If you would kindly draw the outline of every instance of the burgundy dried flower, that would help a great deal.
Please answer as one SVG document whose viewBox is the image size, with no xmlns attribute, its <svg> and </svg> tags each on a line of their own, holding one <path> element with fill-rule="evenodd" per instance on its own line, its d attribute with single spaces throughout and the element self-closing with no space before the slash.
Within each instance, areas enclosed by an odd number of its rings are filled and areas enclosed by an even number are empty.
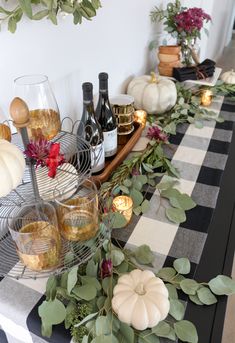
<svg viewBox="0 0 235 343">
<path fill-rule="evenodd" d="M 156 126 L 153 126 L 149 128 L 147 132 L 147 137 L 151 139 L 155 139 L 156 141 L 160 141 L 166 143 L 168 141 L 168 137 L 166 133 L 164 133 L 160 127 Z"/>
<path fill-rule="evenodd" d="M 133 175 L 131 176 L 136 176 L 140 175 L 140 172 L 138 168 L 134 167 L 132 170 L 131 174 Z"/>
<path fill-rule="evenodd" d="M 36 169 L 39 165 L 43 167 L 46 165 L 46 159 L 49 153 L 51 147 L 51 143 L 49 142 L 44 138 L 38 138 L 40 139 L 29 141 L 31 142 L 27 145 L 27 149 L 24 152 L 27 157 L 36 160 Z"/>
<path fill-rule="evenodd" d="M 174 18 L 177 25 L 177 28 L 179 32 L 184 31 L 187 33 L 192 33 L 196 31 L 200 31 L 202 29 L 204 20 L 208 21 L 207 22 L 211 20 L 211 17 L 200 8 L 191 8 L 180 13 L 175 16 Z"/>
<path fill-rule="evenodd" d="M 101 265 L 101 269 L 100 273 L 101 275 L 101 279 L 103 279 L 112 275 L 112 271 L 113 267 L 112 260 L 110 259 L 103 259 Z"/>
</svg>

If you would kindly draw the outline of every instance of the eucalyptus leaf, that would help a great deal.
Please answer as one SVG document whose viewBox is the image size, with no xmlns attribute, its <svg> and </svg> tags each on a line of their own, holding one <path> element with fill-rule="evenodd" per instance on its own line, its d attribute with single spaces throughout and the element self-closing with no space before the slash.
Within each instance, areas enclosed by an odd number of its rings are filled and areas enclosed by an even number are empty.
<svg viewBox="0 0 235 343">
<path fill-rule="evenodd" d="M 164 321 L 161 321 L 158 325 L 153 328 L 152 327 L 152 332 L 156 334 L 158 337 L 162 337 L 167 338 L 171 340 L 175 341 L 176 337 L 175 336 L 174 330 L 169 324 Z"/>
<path fill-rule="evenodd" d="M 145 199 L 142 203 L 141 205 L 141 209 L 143 214 L 148 212 L 150 209 L 150 204 L 149 200 Z"/>
<path fill-rule="evenodd" d="M 177 320 L 182 320 L 184 316 L 185 312 L 185 307 L 181 301 L 177 299 L 170 299 L 170 307 L 169 314 L 174 318 Z"/>
<path fill-rule="evenodd" d="M 97 290 L 95 286 L 91 285 L 86 285 L 84 286 L 75 286 L 72 291 L 72 295 L 73 294 L 77 297 L 84 300 L 89 301 L 95 298 L 97 294 Z"/>
<path fill-rule="evenodd" d="M 136 178 L 136 180 L 141 182 L 142 184 L 143 185 L 147 183 L 148 179 L 146 175 L 137 175 Z"/>
<path fill-rule="evenodd" d="M 134 343 L 134 331 L 131 327 L 126 324 L 122 322 L 120 322 L 120 330 L 122 337 L 123 335 L 124 341 L 126 343 Z"/>
<path fill-rule="evenodd" d="M 137 261 L 141 264 L 148 265 L 146 264 L 151 264 L 154 260 L 154 255 L 149 246 L 147 245 L 142 245 L 136 249 L 135 250 L 133 253 L 133 254 Z"/>
<path fill-rule="evenodd" d="M 87 276 L 82 276 L 80 277 L 83 285 L 93 285 L 97 290 L 98 291 L 102 290 L 101 289 L 101 285 L 98 279 L 95 277 L 88 276 L 86 275 Z"/>
<path fill-rule="evenodd" d="M 190 262 L 188 258 L 179 258 L 175 260 L 174 259 L 173 265 L 175 269 L 179 274 L 183 274 L 183 275 L 191 273 L 190 272 L 191 267 Z"/>
<path fill-rule="evenodd" d="M 197 294 L 195 295 L 189 295 L 189 299 L 194 303 L 198 305 L 204 305 L 199 299 Z"/>
<path fill-rule="evenodd" d="M 38 311 L 39 315 L 41 318 L 43 325 L 47 326 L 48 325 L 54 325 L 59 324 L 63 322 L 66 316 L 66 310 L 64 305 L 60 300 L 56 299 L 52 300 L 54 301 L 45 301 L 39 306 Z"/>
<path fill-rule="evenodd" d="M 15 18 L 14 17 L 10 17 L 8 21 L 8 30 L 12 33 L 14 33 L 16 30 L 17 26 L 17 22 Z"/>
<path fill-rule="evenodd" d="M 118 212 L 114 212 L 113 214 L 112 212 L 112 227 L 115 228 L 122 228 L 126 226 L 127 225 L 127 221 L 123 214 L 122 214 Z M 142 195 L 141 192 L 140 194 Z"/>
<path fill-rule="evenodd" d="M 78 277 L 77 275 L 78 273 L 78 266 L 73 267 L 70 271 L 69 270 L 67 281 L 67 290 L 69 294 L 70 294 L 75 285 L 76 285 Z"/>
<path fill-rule="evenodd" d="M 71 315 L 73 313 L 77 310 L 77 306 L 75 302 L 74 301 L 70 301 L 67 306 L 66 309 L 65 326 L 66 329 L 69 329 L 72 324 Z"/>
<path fill-rule="evenodd" d="M 52 275 L 48 278 L 46 286 L 46 298 L 47 302 L 49 300 L 54 300 L 56 295 L 56 290 L 58 283 L 57 276 Z"/>
<path fill-rule="evenodd" d="M 105 293 L 105 294 L 110 295 L 112 290 L 111 291 L 112 283 L 112 279 L 111 277 L 107 277 L 103 279 L 102 282 L 102 287 Z"/>
<path fill-rule="evenodd" d="M 127 272 L 128 270 L 128 263 L 125 261 L 123 261 L 120 265 L 115 268 L 119 274 L 122 274 Z"/>
<path fill-rule="evenodd" d="M 222 275 L 218 275 L 218 276 L 211 280 L 208 284 L 212 292 L 217 295 L 231 295 L 235 293 L 235 281 L 229 277 L 227 276 Z"/>
<path fill-rule="evenodd" d="M 196 205 L 196 203 L 186 194 L 179 194 L 175 197 L 170 198 L 170 202 L 173 207 L 180 208 L 184 210 L 189 210 L 195 207 Z"/>
<path fill-rule="evenodd" d="M 92 260 L 89 260 L 86 267 L 86 275 L 92 277 L 97 277 L 98 269 L 98 263 L 96 263 Z"/>
<path fill-rule="evenodd" d="M 123 181 L 123 185 L 128 188 L 132 186 L 132 181 L 129 179 L 127 179 Z"/>
<path fill-rule="evenodd" d="M 197 331 L 194 325 L 190 322 L 186 320 L 183 320 L 176 323 L 174 323 L 174 326 L 175 332 L 177 336 L 181 341 L 191 343 L 198 343 L 198 336 Z"/>
<path fill-rule="evenodd" d="M 168 283 L 166 284 L 165 285 L 167 289 L 169 294 L 169 298 L 172 299 L 178 299 L 178 293 L 176 287 L 173 285 Z"/>
<path fill-rule="evenodd" d="M 92 313 L 87 316 L 81 321 L 77 324 L 74 325 L 74 327 L 78 327 L 86 323 L 98 315 L 98 312 L 94 313 Z"/>
<path fill-rule="evenodd" d="M 211 305 L 216 303 L 217 301 L 216 297 L 214 295 L 210 290 L 209 288 L 205 287 L 201 287 L 201 288 L 197 290 L 197 294 L 199 299 L 203 304 L 207 305 Z"/>
<path fill-rule="evenodd" d="M 152 331 L 147 330 L 143 332 L 139 332 L 138 343 L 160 343 L 160 339 L 154 334 L 150 332 Z M 126 342 L 121 342 L 124 343 Z"/>
<path fill-rule="evenodd" d="M 176 168 L 173 166 L 169 160 L 165 159 L 165 162 L 168 168 L 170 173 L 174 176 L 178 178 L 180 178 L 180 175 Z"/>
<path fill-rule="evenodd" d="M 33 15 L 32 19 L 35 20 L 40 20 L 47 16 L 49 13 L 49 11 L 47 10 L 43 10 L 39 11 Z"/>
<path fill-rule="evenodd" d="M 136 179 L 133 183 L 132 187 L 133 185 L 133 189 L 134 188 L 139 191 L 141 191 L 143 186 L 141 182 L 137 180 Z"/>
<path fill-rule="evenodd" d="M 177 224 L 182 223 L 186 221 L 186 218 L 185 211 L 181 209 L 175 208 L 167 208 L 166 211 L 166 215 L 169 220 Z"/>
<path fill-rule="evenodd" d="M 176 274 L 176 273 L 175 269 L 174 269 L 170 267 L 165 267 L 161 269 L 160 269 L 157 274 L 158 277 L 164 279 L 166 281 L 170 281 Z"/>
<path fill-rule="evenodd" d="M 95 324 L 96 328 L 96 334 L 97 336 L 106 335 L 110 335 L 111 333 L 111 327 L 108 318 L 105 316 L 99 316 L 96 320 Z"/>
<path fill-rule="evenodd" d="M 112 249 L 111 252 L 112 253 L 108 253 L 110 254 L 106 256 L 109 258 L 111 258 L 112 262 L 114 266 L 118 266 L 124 261 L 125 257 L 125 256 L 121 250 L 122 249 Z"/>
<path fill-rule="evenodd" d="M 133 201 L 134 205 L 134 207 L 136 207 L 140 205 L 143 201 L 143 196 L 141 192 L 135 189 L 133 189 L 130 191 L 130 195 Z"/>
<path fill-rule="evenodd" d="M 31 1 L 29 0 L 19 0 L 19 3 L 21 8 L 26 15 L 31 19 L 32 19 L 32 10 Z"/>
<path fill-rule="evenodd" d="M 142 163 L 142 165 L 145 171 L 148 172 L 152 173 L 153 171 L 153 166 L 150 165 L 146 163 Z"/>
<path fill-rule="evenodd" d="M 99 310 L 103 307 L 105 302 L 106 298 L 105 296 L 101 296 L 97 299 L 97 303 L 96 303 Z"/>
<path fill-rule="evenodd" d="M 188 294 L 189 295 L 195 295 L 200 285 L 194 280 L 190 279 L 185 279 L 180 282 L 180 286 L 184 293 Z"/>
</svg>

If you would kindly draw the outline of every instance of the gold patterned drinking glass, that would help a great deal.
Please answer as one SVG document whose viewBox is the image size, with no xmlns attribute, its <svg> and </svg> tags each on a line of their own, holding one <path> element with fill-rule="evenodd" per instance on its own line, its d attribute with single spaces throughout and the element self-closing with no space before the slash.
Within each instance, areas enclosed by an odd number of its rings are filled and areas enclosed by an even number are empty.
<svg viewBox="0 0 235 343">
<path fill-rule="evenodd" d="M 15 79 L 15 92 L 16 96 L 24 100 L 28 106 L 30 119 L 28 127 L 27 126 L 29 138 L 37 138 L 43 136 L 48 140 L 50 140 L 58 134 L 60 130 L 61 126 L 60 117 L 57 103 L 52 90 L 49 83 L 47 76 L 41 75 L 27 75 Z"/>
<path fill-rule="evenodd" d="M 63 237 L 68 240 L 73 241 L 84 241 L 89 239 L 95 236 L 98 230 L 98 194 L 97 189 L 94 183 L 89 180 L 84 180 L 86 181 L 78 182 L 78 186 L 75 187 L 73 192 L 67 187 L 62 192 L 61 189 L 55 189 L 54 194 L 55 200 L 57 207 L 57 213 L 59 224 L 60 231 Z"/>
<path fill-rule="evenodd" d="M 8 226 L 13 240 L 16 246 L 16 249 L 20 259 L 23 264 L 30 269 L 36 271 L 51 269 L 58 264 L 60 252 L 60 237 L 57 222 L 56 212 L 53 206 L 48 203 L 39 202 L 32 204 L 26 204 L 21 207 L 14 208 L 8 219 Z"/>
</svg>

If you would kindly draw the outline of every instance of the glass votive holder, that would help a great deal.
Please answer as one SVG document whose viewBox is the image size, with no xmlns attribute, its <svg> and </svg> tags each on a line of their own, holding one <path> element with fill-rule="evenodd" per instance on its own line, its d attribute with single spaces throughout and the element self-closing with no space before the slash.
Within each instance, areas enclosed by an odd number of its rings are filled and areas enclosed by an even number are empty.
<svg viewBox="0 0 235 343">
<path fill-rule="evenodd" d="M 131 220 L 133 212 L 133 202 L 131 198 L 127 196 L 122 195 L 120 196 L 116 196 L 113 200 L 113 210 L 122 214 L 125 218 L 127 223 L 125 224 L 128 225 Z"/>
<path fill-rule="evenodd" d="M 88 179 L 77 184 L 73 192 L 70 190 L 66 192 L 67 187 L 66 186 L 63 192 L 61 189 L 55 189 L 54 194 L 60 231 L 62 236 L 66 239 L 70 241 L 85 241 L 90 239 L 95 236 L 98 230 L 98 214 L 99 216 L 98 207 L 98 194 L 97 189 L 94 183 Z"/>
<path fill-rule="evenodd" d="M 212 102 L 213 96 L 213 94 L 211 90 L 205 89 L 206 90 L 202 90 L 201 93 L 201 105 L 206 106 L 210 106 Z"/>
<path fill-rule="evenodd" d="M 147 112 L 143 110 L 136 110 L 134 113 L 134 121 L 137 122 L 142 125 L 143 128 L 145 128 L 147 120 Z"/>
<path fill-rule="evenodd" d="M 58 228 L 56 213 L 54 208 L 51 204 L 43 202 L 38 202 L 33 204 L 26 204 L 20 207 L 16 207 L 11 213 L 8 219 L 8 226 L 18 254 L 21 262 L 30 269 L 34 271 L 39 271 L 51 269 L 57 266 L 59 262 L 61 244 L 60 243 L 60 236 Z"/>
</svg>

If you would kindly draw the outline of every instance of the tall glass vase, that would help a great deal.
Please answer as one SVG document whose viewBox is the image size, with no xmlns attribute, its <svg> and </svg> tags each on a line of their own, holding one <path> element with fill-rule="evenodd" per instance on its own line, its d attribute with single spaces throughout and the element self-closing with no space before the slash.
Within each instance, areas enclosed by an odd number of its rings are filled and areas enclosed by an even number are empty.
<svg viewBox="0 0 235 343">
<path fill-rule="evenodd" d="M 50 140 L 56 136 L 59 132 L 61 127 L 60 117 L 57 103 L 52 90 L 49 82 L 47 76 L 41 75 L 28 75 L 17 78 L 15 81 L 15 92 L 16 96 L 21 98 L 25 101 L 28 106 L 29 110 L 30 120 L 29 124 L 27 128 L 29 137 L 35 139 L 42 137 L 42 136 L 48 140 Z"/>
<path fill-rule="evenodd" d="M 195 55 L 194 48 L 196 43 L 196 39 L 186 39 L 181 38 L 178 42 L 178 46 L 179 44 L 181 47 L 181 60 L 184 66 L 191 66 L 195 64 L 195 62 L 198 63 L 195 60 Z"/>
</svg>

